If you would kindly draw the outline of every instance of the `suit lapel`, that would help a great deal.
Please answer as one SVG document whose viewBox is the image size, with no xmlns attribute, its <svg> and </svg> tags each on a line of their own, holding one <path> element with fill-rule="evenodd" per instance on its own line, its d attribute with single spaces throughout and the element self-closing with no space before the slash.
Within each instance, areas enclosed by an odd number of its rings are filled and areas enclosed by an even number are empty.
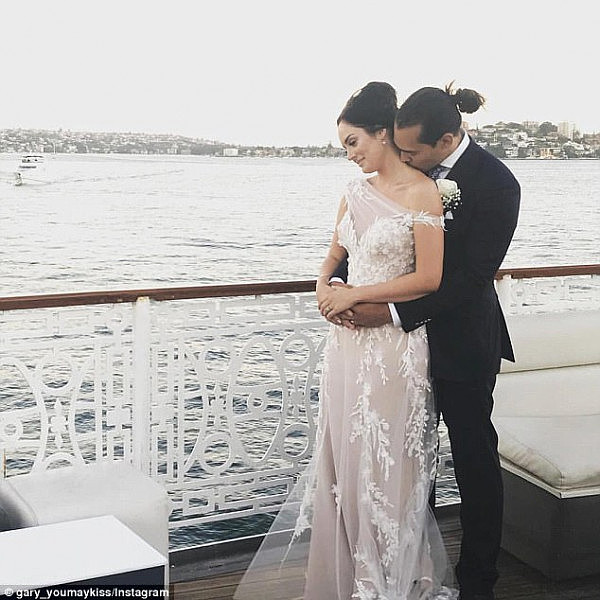
<svg viewBox="0 0 600 600">
<path fill-rule="evenodd" d="M 468 222 L 473 206 L 473 193 L 471 183 L 476 176 L 480 165 L 482 149 L 474 142 L 471 139 L 469 145 L 446 176 L 446 179 L 455 181 L 461 191 L 461 205 L 456 209 L 452 211 L 452 219 L 446 218 L 445 223 L 447 232 L 451 234 L 461 232 Z"/>
<path fill-rule="evenodd" d="M 480 152 L 483 150 L 471 139 L 469 145 L 446 176 L 447 179 L 454 180 L 461 188 L 461 183 L 469 181 L 478 168 L 480 160 Z"/>
</svg>

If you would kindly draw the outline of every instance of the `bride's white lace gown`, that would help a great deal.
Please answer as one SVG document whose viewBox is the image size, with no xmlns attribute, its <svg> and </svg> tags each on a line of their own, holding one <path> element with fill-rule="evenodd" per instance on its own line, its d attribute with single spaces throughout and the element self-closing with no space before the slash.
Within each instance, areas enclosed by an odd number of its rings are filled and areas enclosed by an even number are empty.
<svg viewBox="0 0 600 600">
<path fill-rule="evenodd" d="M 313 462 L 281 513 L 234 598 L 303 598 L 307 600 L 347 600 L 351 598 L 386 600 L 415 600 L 452 597 L 454 593 L 441 585 L 446 572 L 444 547 L 427 502 L 436 469 L 437 434 L 429 372 L 429 357 L 425 326 L 409 333 L 391 324 L 380 327 L 351 330 L 331 325 L 326 344 L 320 398 L 319 427 Z M 434 227 L 443 226 L 440 217 L 411 211 L 384 197 L 365 179 L 351 181 L 345 195 L 348 208 L 338 227 L 339 242 L 349 251 L 348 283 L 358 285 L 382 282 L 413 271 L 415 262 L 413 227 L 417 222 Z M 282 532 L 287 526 L 292 528 L 283 564 L 276 577 L 266 576 L 266 566 L 281 560 Z M 296 586 L 291 585 L 289 565 L 295 565 Z"/>
</svg>

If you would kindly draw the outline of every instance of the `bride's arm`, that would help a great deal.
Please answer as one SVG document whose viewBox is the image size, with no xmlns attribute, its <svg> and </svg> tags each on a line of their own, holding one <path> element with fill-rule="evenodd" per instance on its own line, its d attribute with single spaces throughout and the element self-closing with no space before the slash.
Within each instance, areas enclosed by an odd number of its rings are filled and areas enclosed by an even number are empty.
<svg viewBox="0 0 600 600">
<path fill-rule="evenodd" d="M 415 207 L 417 211 L 426 213 L 431 219 L 416 219 L 413 225 L 415 248 L 415 270 L 410 273 L 382 283 L 348 288 L 330 288 L 322 300 L 325 305 L 332 308 L 329 317 L 338 314 L 360 302 L 368 302 L 385 303 L 403 301 L 419 298 L 437 290 L 441 282 L 443 258 L 443 230 L 441 226 L 442 204 L 436 188 L 427 184 L 425 193 L 420 194 L 419 202 Z M 440 225 L 432 222 L 436 217 Z"/>
<path fill-rule="evenodd" d="M 323 262 L 320 270 L 320 274 L 317 279 L 316 290 L 318 303 L 320 308 L 323 300 L 328 290 L 332 289 L 328 283 L 331 276 L 339 264 L 346 256 L 346 250 L 339 244 L 337 228 L 340 222 L 347 210 L 347 204 L 344 196 L 340 202 L 333 234 L 330 246 L 326 257 Z"/>
</svg>

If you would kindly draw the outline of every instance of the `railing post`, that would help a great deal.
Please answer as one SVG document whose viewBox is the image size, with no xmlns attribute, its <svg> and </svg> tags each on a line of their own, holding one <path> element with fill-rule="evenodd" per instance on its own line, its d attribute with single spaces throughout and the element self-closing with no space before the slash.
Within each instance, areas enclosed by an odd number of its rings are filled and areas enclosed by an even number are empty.
<svg viewBox="0 0 600 600">
<path fill-rule="evenodd" d="M 150 421 L 151 417 L 150 386 L 150 301 L 148 297 L 139 297 L 134 304 L 133 327 L 133 368 L 134 372 L 133 385 L 132 444 L 133 464 L 142 472 L 148 474 L 150 469 Z"/>
<path fill-rule="evenodd" d="M 497 280 L 497 291 L 500 303 L 502 308 L 505 312 L 509 310 L 512 302 L 512 294 L 511 289 L 512 279 L 511 275 L 507 274 Z"/>
</svg>

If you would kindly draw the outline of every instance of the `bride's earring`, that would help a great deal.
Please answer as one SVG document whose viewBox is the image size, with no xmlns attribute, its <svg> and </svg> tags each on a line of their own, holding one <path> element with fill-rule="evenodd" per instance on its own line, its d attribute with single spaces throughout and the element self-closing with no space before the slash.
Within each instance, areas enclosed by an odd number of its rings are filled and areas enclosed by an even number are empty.
<svg viewBox="0 0 600 600">
<path fill-rule="evenodd" d="M 387 144 L 387 141 L 386 140 L 382 140 L 382 144 L 385 145 Z"/>
</svg>

